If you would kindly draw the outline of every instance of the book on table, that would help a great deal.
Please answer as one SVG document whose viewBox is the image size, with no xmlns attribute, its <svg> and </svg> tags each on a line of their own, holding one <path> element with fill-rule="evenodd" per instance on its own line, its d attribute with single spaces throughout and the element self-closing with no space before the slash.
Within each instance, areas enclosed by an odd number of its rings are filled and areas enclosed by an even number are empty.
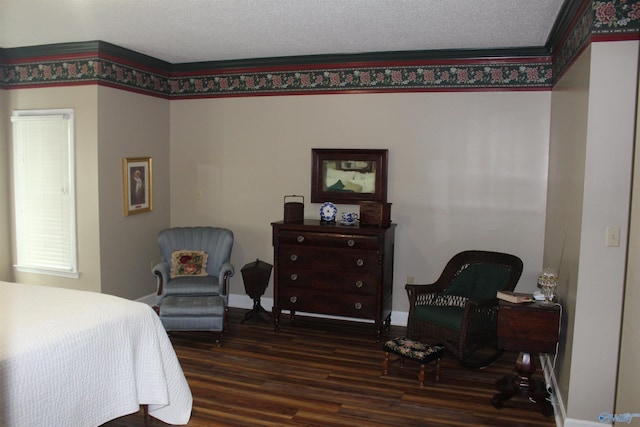
<svg viewBox="0 0 640 427">
<path fill-rule="evenodd" d="M 513 303 L 520 303 L 533 302 L 534 300 L 532 294 L 526 293 L 520 293 L 508 291 L 497 291 L 497 298 L 506 301 Z"/>
</svg>

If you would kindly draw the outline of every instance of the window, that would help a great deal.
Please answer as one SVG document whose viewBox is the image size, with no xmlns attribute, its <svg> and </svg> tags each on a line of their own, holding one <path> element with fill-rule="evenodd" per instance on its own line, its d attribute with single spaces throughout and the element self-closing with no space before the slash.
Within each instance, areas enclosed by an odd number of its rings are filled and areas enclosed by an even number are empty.
<svg viewBox="0 0 640 427">
<path fill-rule="evenodd" d="M 74 170 L 74 114 L 72 108 L 61 110 L 28 110 L 14 111 L 12 116 L 13 128 L 14 201 L 15 213 L 17 261 L 16 268 L 19 271 L 74 277 L 78 277 L 77 259 Z"/>
</svg>

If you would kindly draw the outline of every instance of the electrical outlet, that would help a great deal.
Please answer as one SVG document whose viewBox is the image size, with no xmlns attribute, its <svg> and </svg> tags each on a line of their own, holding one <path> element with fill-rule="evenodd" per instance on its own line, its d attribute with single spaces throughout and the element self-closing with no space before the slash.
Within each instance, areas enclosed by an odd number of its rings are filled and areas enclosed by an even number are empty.
<svg viewBox="0 0 640 427">
<path fill-rule="evenodd" d="M 408 276 L 406 281 L 408 285 L 409 284 L 414 284 L 415 280 L 413 276 Z"/>
</svg>

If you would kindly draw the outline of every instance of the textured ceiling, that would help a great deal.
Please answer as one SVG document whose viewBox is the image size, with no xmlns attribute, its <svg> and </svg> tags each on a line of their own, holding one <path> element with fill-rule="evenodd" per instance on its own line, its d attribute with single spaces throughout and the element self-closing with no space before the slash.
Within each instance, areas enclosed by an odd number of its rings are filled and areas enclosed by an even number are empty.
<svg viewBox="0 0 640 427">
<path fill-rule="evenodd" d="M 564 0 L 202 0 L 0 0 L 0 48 L 8 48 L 60 43 L 101 40 L 173 63 L 324 54 L 347 54 L 392 51 L 451 49 L 481 49 L 535 47 L 544 46 Z"/>
</svg>

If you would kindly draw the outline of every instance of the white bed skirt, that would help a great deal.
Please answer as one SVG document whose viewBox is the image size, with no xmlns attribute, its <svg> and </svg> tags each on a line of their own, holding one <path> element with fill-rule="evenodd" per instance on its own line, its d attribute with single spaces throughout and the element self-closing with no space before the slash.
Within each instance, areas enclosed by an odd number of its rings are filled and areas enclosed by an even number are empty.
<svg viewBox="0 0 640 427">
<path fill-rule="evenodd" d="M 150 415 L 169 424 L 183 425 L 189 421 L 192 407 L 192 395 L 176 355 L 164 329 L 153 309 L 145 304 L 99 293 L 4 282 L 0 282 L 0 425 L 13 427 L 98 426 L 112 419 L 139 411 L 140 405 L 148 404 Z"/>
</svg>

